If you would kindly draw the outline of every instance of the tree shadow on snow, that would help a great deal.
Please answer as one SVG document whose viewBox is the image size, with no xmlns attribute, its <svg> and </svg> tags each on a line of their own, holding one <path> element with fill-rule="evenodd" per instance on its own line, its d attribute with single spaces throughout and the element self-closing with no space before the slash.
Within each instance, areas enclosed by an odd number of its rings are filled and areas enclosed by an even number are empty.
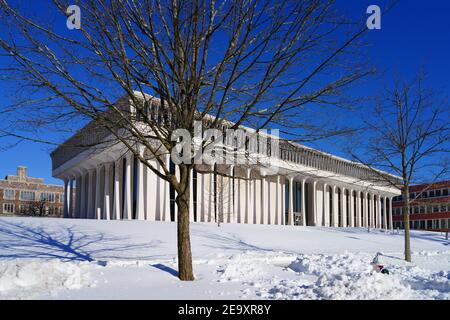
<svg viewBox="0 0 450 320">
<path fill-rule="evenodd" d="M 55 225 L 48 229 L 38 226 L 31 226 L 24 223 L 16 223 L 0 220 L 0 259 L 34 258 L 49 259 L 59 259 L 65 261 L 92 261 L 99 258 L 106 259 L 147 259 L 155 257 L 142 255 L 143 250 L 158 246 L 162 242 L 158 241 L 147 243 L 130 243 L 129 238 L 123 237 L 109 236 L 103 233 L 88 231 L 79 231 L 73 226 L 67 227 L 60 225 Z"/>
<path fill-rule="evenodd" d="M 425 232 L 420 231 L 416 232 L 412 232 L 411 234 L 411 238 L 416 238 L 418 239 L 432 241 L 440 243 L 444 245 L 449 246 L 450 244 L 450 240 L 446 240 L 445 238 L 445 234 L 443 234 L 439 232 Z M 400 235 L 404 236 L 403 232 Z"/>
<path fill-rule="evenodd" d="M 371 228 L 369 232 L 367 232 L 367 228 L 344 228 L 338 227 L 340 228 L 333 228 L 332 231 L 340 233 L 350 234 L 371 235 L 381 235 L 397 237 L 405 237 L 402 229 L 399 234 L 395 231 L 384 230 L 382 229 Z M 412 230 L 411 235 L 411 239 L 423 240 L 437 242 L 443 245 L 448 246 L 450 245 L 450 240 L 445 240 L 445 235 L 438 232 L 416 230 Z M 347 236 L 348 238 L 352 238 L 352 236 Z M 354 239 L 360 239 L 359 237 Z"/>
<path fill-rule="evenodd" d="M 196 230 L 191 232 L 194 237 L 201 237 L 206 239 L 208 243 L 204 243 L 203 246 L 212 248 L 216 249 L 233 250 L 245 251 L 246 250 L 253 251 L 270 252 L 281 251 L 271 248 L 265 248 L 250 243 L 242 239 L 236 235 L 231 234 L 227 235 L 208 232 L 204 232 Z M 283 250 L 285 252 L 289 252 L 284 250 Z"/>
<path fill-rule="evenodd" d="M 153 267 L 160 270 L 168 273 L 173 276 L 178 278 L 178 271 L 177 271 L 174 269 L 163 264 L 157 263 L 159 264 L 153 264 L 152 267 Z"/>
</svg>

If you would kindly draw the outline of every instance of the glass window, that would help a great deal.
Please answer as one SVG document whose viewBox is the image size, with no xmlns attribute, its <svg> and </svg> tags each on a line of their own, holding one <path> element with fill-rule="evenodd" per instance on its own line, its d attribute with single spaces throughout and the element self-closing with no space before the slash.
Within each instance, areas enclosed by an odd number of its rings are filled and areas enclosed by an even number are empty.
<svg viewBox="0 0 450 320">
<path fill-rule="evenodd" d="M 14 213 L 14 204 L 10 203 L 4 203 L 3 206 L 3 213 L 8 213 L 10 214 Z"/>
<path fill-rule="evenodd" d="M 440 220 L 433 220 L 433 229 L 439 229 L 440 227 Z"/>
<path fill-rule="evenodd" d="M 20 191 L 20 200 L 29 201 L 34 201 L 35 199 L 35 192 L 33 191 L 22 191 L 24 190 Z"/>
<path fill-rule="evenodd" d="M 438 205 L 434 205 L 433 208 L 433 212 L 439 212 L 439 206 Z"/>
<path fill-rule="evenodd" d="M 443 189 L 443 196 L 448 196 L 449 194 L 449 189 Z"/>
<path fill-rule="evenodd" d="M 441 207 L 440 212 L 447 212 L 447 208 L 446 204 L 441 204 Z"/>
<path fill-rule="evenodd" d="M 4 199 L 8 199 L 13 200 L 15 197 L 15 190 L 11 189 L 4 189 L 3 196 Z"/>
<path fill-rule="evenodd" d="M 420 206 L 420 213 L 422 214 L 426 213 L 425 210 L 425 206 Z"/>
<path fill-rule="evenodd" d="M 55 193 L 47 192 L 42 192 L 41 195 L 41 199 L 42 201 L 51 202 L 55 202 Z"/>
<path fill-rule="evenodd" d="M 29 212 L 28 207 L 27 205 L 20 205 L 19 207 L 19 211 L 21 214 L 25 214 Z"/>
<path fill-rule="evenodd" d="M 414 208 L 414 214 L 418 214 L 419 212 L 419 208 L 420 207 L 416 206 Z"/>
<path fill-rule="evenodd" d="M 441 195 L 441 190 L 436 190 L 435 192 L 435 196 L 438 197 L 442 196 Z"/>
<path fill-rule="evenodd" d="M 435 191 L 434 190 L 430 190 L 429 193 L 429 197 L 435 197 Z"/>
</svg>

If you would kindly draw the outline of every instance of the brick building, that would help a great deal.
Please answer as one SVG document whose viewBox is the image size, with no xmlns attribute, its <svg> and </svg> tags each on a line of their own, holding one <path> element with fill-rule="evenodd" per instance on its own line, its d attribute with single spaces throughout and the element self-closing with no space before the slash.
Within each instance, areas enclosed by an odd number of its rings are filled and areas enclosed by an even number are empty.
<svg viewBox="0 0 450 320">
<path fill-rule="evenodd" d="M 450 181 L 436 182 L 438 183 L 417 185 L 410 187 L 410 199 L 413 199 L 410 208 L 410 229 L 433 230 L 446 230 L 450 228 Z M 403 206 L 402 196 L 397 196 L 393 198 L 393 214 L 394 228 L 404 229 L 402 210 L 402 204 Z"/>
<path fill-rule="evenodd" d="M 0 179 L 0 215 L 31 215 L 29 214 L 38 215 L 63 216 L 64 186 L 45 184 L 44 179 L 31 177 L 27 177 L 27 167 L 19 166 L 17 169 L 17 175 L 7 175 L 4 179 Z"/>
</svg>

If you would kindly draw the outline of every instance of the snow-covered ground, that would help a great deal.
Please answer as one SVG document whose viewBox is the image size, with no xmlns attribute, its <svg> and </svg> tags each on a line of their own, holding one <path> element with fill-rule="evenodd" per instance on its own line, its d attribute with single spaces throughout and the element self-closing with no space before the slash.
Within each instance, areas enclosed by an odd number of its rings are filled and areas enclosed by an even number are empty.
<svg viewBox="0 0 450 320">
<path fill-rule="evenodd" d="M 191 232 L 196 281 L 182 282 L 178 280 L 176 270 L 176 224 L 168 222 L 76 220 L 44 218 L 0 218 L 0 299 L 198 299 L 450 299 L 450 244 L 441 233 L 412 232 L 413 263 L 403 262 L 403 234 L 372 230 L 369 234 L 366 229 L 275 226 L 227 224 L 218 227 L 214 224 L 192 223 Z M 381 261 L 390 271 L 389 275 L 373 272 L 370 263 L 375 253 L 382 251 Z"/>
</svg>

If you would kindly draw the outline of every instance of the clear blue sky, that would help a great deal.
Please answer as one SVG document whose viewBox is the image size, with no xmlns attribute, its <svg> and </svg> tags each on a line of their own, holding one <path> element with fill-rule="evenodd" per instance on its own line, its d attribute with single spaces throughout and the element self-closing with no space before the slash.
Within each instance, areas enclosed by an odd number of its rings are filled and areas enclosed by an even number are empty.
<svg viewBox="0 0 450 320">
<path fill-rule="evenodd" d="M 369 32 L 366 39 L 370 46 L 369 54 L 371 59 L 380 72 L 377 78 L 368 79 L 364 84 L 356 89 L 355 95 L 368 94 L 375 94 L 381 87 L 392 79 L 392 75 L 397 73 L 405 77 L 412 77 L 423 67 L 428 73 L 428 85 L 440 90 L 448 95 L 450 87 L 450 21 L 448 17 L 450 12 L 450 2 L 442 0 L 421 1 L 417 0 L 401 0 L 389 14 L 382 17 L 382 29 Z M 29 166 L 29 175 L 45 178 L 47 182 L 61 184 L 61 181 L 51 177 L 51 163 L 48 146 L 29 142 L 23 142 L 14 147 L 4 150 L 0 149 L 0 176 L 2 177 L 8 174 L 15 174 L 17 165 Z M 337 4 L 352 18 L 362 17 L 366 16 L 366 8 L 371 4 L 377 4 L 382 7 L 386 4 L 386 0 L 338 0 Z M 324 151 L 340 153 L 337 147 L 326 143 L 320 143 L 319 147 Z M 7 90 L 4 83 L 0 83 L 0 107 L 8 102 L 3 93 Z M 0 143 L 0 148 L 15 141 L 2 139 Z M 32 1 L 37 10 L 41 1 Z M 29 1 L 23 2 L 29 4 Z"/>
</svg>

